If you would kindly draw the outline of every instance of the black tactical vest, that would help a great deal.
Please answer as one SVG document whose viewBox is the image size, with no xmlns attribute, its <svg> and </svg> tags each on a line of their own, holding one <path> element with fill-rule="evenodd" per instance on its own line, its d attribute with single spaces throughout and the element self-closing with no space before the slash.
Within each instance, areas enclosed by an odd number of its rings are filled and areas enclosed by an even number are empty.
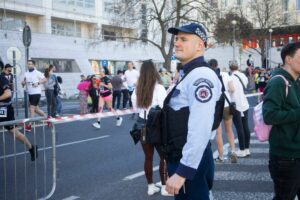
<svg viewBox="0 0 300 200">
<path fill-rule="evenodd" d="M 197 63 L 197 66 L 191 66 L 185 70 L 185 76 L 181 79 L 167 96 L 164 102 L 164 105 L 162 111 L 162 143 L 161 150 L 165 156 L 168 161 L 177 161 L 181 159 L 182 155 L 182 150 L 187 140 L 189 113 L 190 115 L 189 107 L 184 107 L 177 111 L 173 110 L 169 105 L 170 100 L 174 91 L 175 91 L 177 85 L 187 76 L 189 72 L 198 67 L 210 67 L 205 61 L 201 63 Z M 215 118 L 212 130 L 215 130 L 219 125 L 222 119 L 224 104 L 224 99 L 223 95 L 225 90 L 224 86 L 222 86 L 222 94 L 219 101 L 217 103 L 215 109 Z"/>
</svg>

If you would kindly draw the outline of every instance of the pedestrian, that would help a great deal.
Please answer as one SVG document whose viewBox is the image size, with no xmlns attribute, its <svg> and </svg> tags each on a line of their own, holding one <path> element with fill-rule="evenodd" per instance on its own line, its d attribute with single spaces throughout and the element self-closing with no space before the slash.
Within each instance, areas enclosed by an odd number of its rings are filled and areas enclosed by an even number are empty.
<svg viewBox="0 0 300 200">
<path fill-rule="evenodd" d="M 246 62 L 247 66 L 250 67 L 254 67 L 254 62 L 253 58 L 251 54 L 250 55 L 249 53 L 248 58 Z"/>
<path fill-rule="evenodd" d="M 98 113 L 99 101 L 99 87 L 96 81 L 96 77 L 94 75 L 91 79 L 91 87 L 89 91 L 89 96 L 91 97 L 92 103 L 91 113 Z"/>
<path fill-rule="evenodd" d="M 26 72 L 25 73 L 23 81 L 21 83 L 23 87 L 27 90 L 29 97 L 29 105 L 30 103 L 29 110 L 29 117 L 32 118 L 35 116 L 35 113 L 43 117 L 46 117 L 45 113 L 39 108 L 39 103 L 41 96 L 41 94 L 42 90 L 41 85 L 47 81 L 47 80 L 44 75 L 35 68 L 35 61 L 33 60 L 28 60 L 27 64 L 28 66 L 28 71 Z M 25 125 L 25 130 L 30 132 L 31 130 L 31 123 L 27 123 L 29 124 Z"/>
<path fill-rule="evenodd" d="M 113 108 L 116 109 L 120 109 L 121 98 L 122 92 L 122 88 L 123 82 L 122 77 L 121 77 L 123 73 L 121 72 L 123 71 L 119 70 L 117 71 L 117 75 L 113 76 L 111 82 L 113 89 Z M 117 101 L 117 105 L 115 106 L 116 101 Z"/>
<path fill-rule="evenodd" d="M 56 116 L 56 96 L 54 92 L 55 92 L 55 86 L 57 83 L 57 79 L 55 75 L 53 73 L 55 70 L 55 66 L 53 65 L 49 65 L 49 67 L 45 69 L 45 71 L 44 75 L 47 80 L 44 84 L 46 100 L 47 100 L 47 108 L 48 118 L 55 118 Z"/>
<path fill-rule="evenodd" d="M 77 85 L 77 89 L 79 90 L 79 97 L 80 109 L 80 113 L 81 115 L 89 113 L 88 112 L 88 102 L 87 104 L 88 93 L 91 86 L 91 84 L 90 80 L 86 79 L 82 81 Z"/>
<path fill-rule="evenodd" d="M 12 92 L 8 81 L 4 74 L 0 74 L 0 107 L 1 111 L 5 111 L 6 112 L 1 112 L 0 117 L 0 122 L 11 121 L 15 120 L 14 111 L 14 109 L 12 105 L 11 96 Z M 21 133 L 16 126 L 12 125 L 7 125 L 3 127 L 11 134 L 11 135 L 24 144 L 27 148 L 31 156 L 31 160 L 34 161 L 38 156 L 38 146 L 36 145 L 32 145 L 29 141 L 26 136 Z"/>
<path fill-rule="evenodd" d="M 104 105 L 106 105 L 109 111 L 113 112 L 116 118 L 116 126 L 121 126 L 123 119 L 123 118 L 119 116 L 113 108 L 112 105 L 112 91 L 111 93 L 112 86 L 111 81 L 108 77 L 110 73 L 109 72 L 107 68 L 105 68 L 100 70 L 100 77 L 101 75 L 100 84 L 100 92 L 99 103 L 98 112 L 101 113 L 103 112 Z M 101 118 L 98 118 L 96 122 L 92 124 L 94 128 L 100 129 L 101 127 Z"/>
<path fill-rule="evenodd" d="M 63 112 L 62 114 L 62 102 L 66 95 L 65 91 L 63 90 L 62 85 L 63 81 L 61 76 L 57 76 L 57 82 L 59 89 L 58 95 L 56 97 L 56 110 L 57 116 L 62 116 Z"/>
<path fill-rule="evenodd" d="M 174 194 L 176 200 L 209 200 L 209 190 L 211 190 L 213 184 L 214 168 L 214 164 L 210 141 L 213 135 L 212 128 L 215 120 L 214 118 L 216 102 L 220 99 L 222 86 L 220 81 L 214 70 L 208 67 L 208 64 L 204 62 L 204 53 L 207 46 L 207 35 L 203 26 L 195 23 L 190 24 L 174 28 L 169 28 L 168 32 L 175 35 L 175 51 L 176 57 L 182 64 L 182 68 L 184 75 L 181 79 L 168 95 L 165 100 L 163 109 L 165 114 L 166 124 L 166 129 L 163 133 L 163 138 L 166 138 L 164 151 L 166 155 L 169 179 L 167 180 L 166 189 L 170 194 Z"/>
<path fill-rule="evenodd" d="M 137 81 L 139 76 L 139 72 L 135 69 L 134 70 L 134 66 L 132 62 L 128 62 L 128 69 L 126 70 L 124 75 L 125 77 L 126 82 L 128 87 L 129 95 L 129 107 L 132 108 L 132 104 L 131 97 L 132 94 L 134 89 L 135 89 Z"/>
<path fill-rule="evenodd" d="M 170 86 L 172 82 L 171 78 L 168 74 L 165 68 L 161 68 L 159 71 L 159 76 L 160 74 L 161 81 L 166 90 L 168 90 L 168 89 Z"/>
<path fill-rule="evenodd" d="M 79 82 L 82 82 L 86 80 L 86 77 L 82 74 L 81 76 L 80 74 L 81 81 Z"/>
<path fill-rule="evenodd" d="M 121 93 L 122 91 L 122 108 L 123 110 L 127 109 L 127 104 L 129 97 L 129 92 L 127 82 L 124 74 L 124 70 L 123 72 L 122 70 L 120 75 L 122 80 Z"/>
<path fill-rule="evenodd" d="M 159 106 L 161 107 L 163 106 L 163 102 L 166 96 L 166 91 L 161 83 L 159 74 L 158 74 L 152 61 L 148 60 L 149 61 L 144 61 L 141 67 L 140 74 L 139 78 L 137 82 L 137 86 L 132 95 L 132 102 L 135 109 L 138 109 L 139 116 L 138 121 L 144 122 L 147 118 L 149 111 L 151 107 Z M 162 184 L 161 191 L 161 195 L 169 196 L 168 192 L 165 190 L 166 186 L 166 177 L 167 179 L 166 170 L 166 163 L 161 152 L 152 144 L 146 143 L 141 145 L 144 153 L 145 158 L 144 163 L 144 170 L 148 185 L 147 195 L 153 195 L 161 190 L 153 183 L 153 160 L 154 150 L 155 148 L 160 158 L 160 163 L 159 168 L 161 183 Z"/>
<path fill-rule="evenodd" d="M 233 89 L 230 94 L 230 95 L 232 102 L 234 102 L 236 106 L 236 110 L 233 114 L 233 122 L 237 131 L 238 138 L 239 144 L 239 150 L 235 152 L 238 157 L 243 157 L 250 156 L 250 152 L 249 148 L 250 144 L 250 132 L 248 122 L 248 115 L 249 105 L 244 89 L 245 87 L 248 83 L 248 78 L 242 73 L 237 69 L 239 69 L 238 64 L 236 61 L 230 61 L 229 66 L 229 67 L 231 71 L 231 78 L 233 85 Z"/>
<path fill-rule="evenodd" d="M 226 100 L 225 103 L 223 113 L 223 121 L 225 126 L 225 130 L 230 147 L 229 157 L 232 164 L 233 163 L 237 163 L 238 159 L 236 153 L 235 147 L 234 136 L 232 129 L 232 115 L 230 112 L 230 106 L 229 104 Z M 220 72 L 219 73 L 222 78 L 223 83 L 225 88 L 225 95 L 229 102 L 231 102 L 231 97 L 230 99 L 229 91 L 233 91 L 234 87 L 231 78 L 227 72 L 225 71 L 221 71 L 218 67 L 218 63 L 216 59 L 212 59 L 209 61 L 209 65 L 215 70 Z M 223 143 L 222 130 L 221 123 L 220 125 L 216 131 L 216 141 L 218 153 L 218 157 L 214 159 L 216 163 L 223 163 L 224 161 L 223 148 Z"/>
<path fill-rule="evenodd" d="M 10 89 L 12 91 L 12 95 L 11 99 L 13 96 L 14 88 L 14 84 L 13 80 L 14 82 L 12 71 L 13 66 L 9 64 L 6 64 L 3 69 L 1 68 L 2 69 L 2 73 L 6 78 L 8 80 Z"/>
<path fill-rule="evenodd" d="M 266 124 L 272 125 L 269 137 L 269 171 L 274 184 L 274 189 L 275 195 L 273 200 L 294 200 L 296 196 L 300 199 L 300 131 L 299 127 L 300 121 L 300 84 L 299 80 L 300 72 L 300 42 L 286 44 L 281 51 L 281 56 L 283 63 L 283 68 L 276 70 L 272 75 L 282 75 L 289 83 L 288 91 L 286 91 L 286 85 L 284 80 L 280 77 L 271 78 L 266 87 L 264 92 L 263 117 Z"/>
</svg>

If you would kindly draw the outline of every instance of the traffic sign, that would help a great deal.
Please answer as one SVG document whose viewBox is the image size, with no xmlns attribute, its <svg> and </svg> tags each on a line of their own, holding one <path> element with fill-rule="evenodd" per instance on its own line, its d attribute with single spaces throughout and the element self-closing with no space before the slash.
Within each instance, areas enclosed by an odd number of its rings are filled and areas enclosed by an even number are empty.
<svg viewBox="0 0 300 200">
<path fill-rule="evenodd" d="M 11 62 L 13 62 L 13 52 L 15 52 L 15 60 L 16 62 L 20 61 L 20 60 L 22 56 L 21 51 L 16 47 L 10 47 L 9 49 L 8 47 L 7 54 L 7 59 Z"/>
<path fill-rule="evenodd" d="M 23 29 L 23 43 L 25 47 L 29 47 L 31 43 L 31 30 L 29 26 L 27 24 Z"/>
</svg>

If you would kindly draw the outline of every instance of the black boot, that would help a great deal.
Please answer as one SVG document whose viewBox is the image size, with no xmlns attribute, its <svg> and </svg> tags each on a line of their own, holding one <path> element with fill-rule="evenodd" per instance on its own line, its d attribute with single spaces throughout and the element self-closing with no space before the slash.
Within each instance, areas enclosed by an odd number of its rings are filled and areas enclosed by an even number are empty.
<svg viewBox="0 0 300 200">
<path fill-rule="evenodd" d="M 31 156 L 31 161 L 35 161 L 36 158 L 38 158 L 38 146 L 36 145 L 32 145 L 32 148 L 28 150 Z"/>
</svg>

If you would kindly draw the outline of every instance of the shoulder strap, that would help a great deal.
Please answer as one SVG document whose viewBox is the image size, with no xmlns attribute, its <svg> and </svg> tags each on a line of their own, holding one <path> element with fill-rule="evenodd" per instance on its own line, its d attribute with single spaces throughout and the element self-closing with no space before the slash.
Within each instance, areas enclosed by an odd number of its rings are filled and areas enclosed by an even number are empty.
<svg viewBox="0 0 300 200">
<path fill-rule="evenodd" d="M 289 83 L 287 79 L 282 75 L 276 75 L 271 78 L 277 77 L 280 77 L 284 80 L 286 88 L 286 98 L 288 95 L 288 91 Z"/>
<path fill-rule="evenodd" d="M 203 62 L 199 63 L 197 63 L 197 65 L 190 66 L 190 67 L 186 69 L 184 76 L 180 79 L 169 93 L 165 99 L 164 101 L 164 105 L 169 103 L 170 99 L 171 99 L 172 95 L 176 88 L 179 83 L 182 82 L 189 73 L 196 68 L 201 67 L 206 67 L 210 68 L 211 67 L 207 64 L 209 63 Z"/>
<path fill-rule="evenodd" d="M 246 89 L 246 88 L 240 77 L 236 74 L 234 74 L 239 80 L 241 83 L 243 87 L 244 92 Z"/>
</svg>

